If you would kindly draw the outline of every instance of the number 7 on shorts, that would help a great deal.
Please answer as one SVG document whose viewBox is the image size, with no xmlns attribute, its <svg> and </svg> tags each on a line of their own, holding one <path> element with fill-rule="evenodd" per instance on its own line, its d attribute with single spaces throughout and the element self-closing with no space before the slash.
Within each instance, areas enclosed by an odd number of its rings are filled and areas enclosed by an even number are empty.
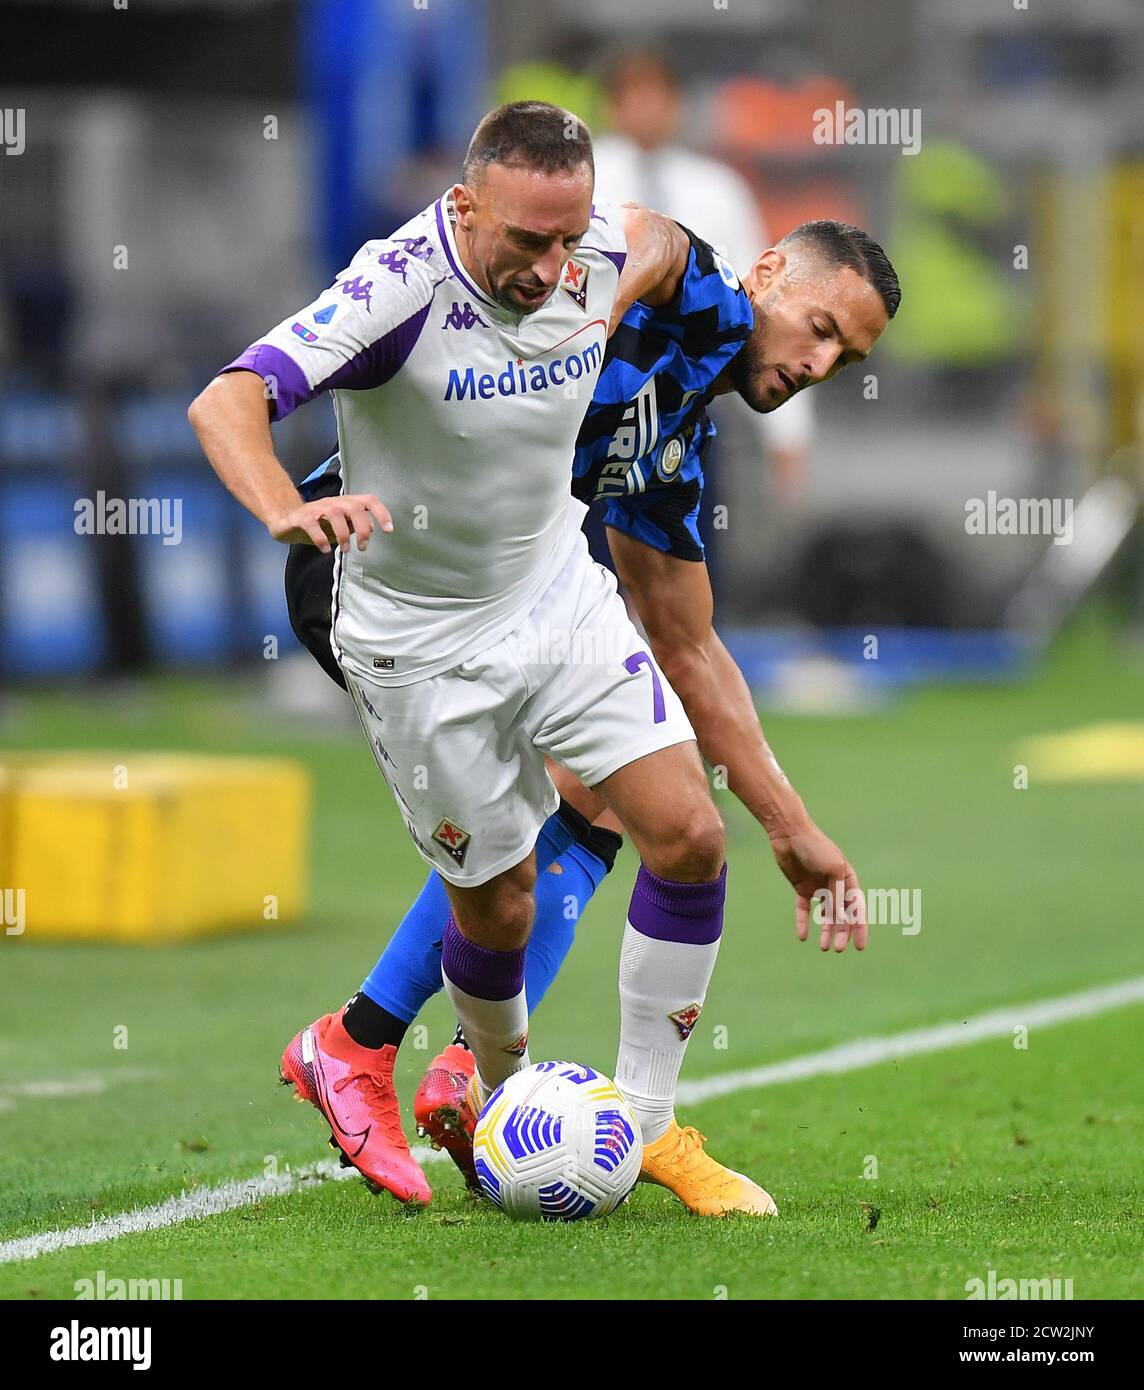
<svg viewBox="0 0 1144 1390">
<path fill-rule="evenodd" d="M 662 723 L 666 717 L 662 686 L 659 674 L 647 650 L 640 650 L 628 657 L 623 663 L 628 673 L 635 674 L 641 666 L 647 666 L 651 676 L 653 693 L 653 723 Z"/>
</svg>

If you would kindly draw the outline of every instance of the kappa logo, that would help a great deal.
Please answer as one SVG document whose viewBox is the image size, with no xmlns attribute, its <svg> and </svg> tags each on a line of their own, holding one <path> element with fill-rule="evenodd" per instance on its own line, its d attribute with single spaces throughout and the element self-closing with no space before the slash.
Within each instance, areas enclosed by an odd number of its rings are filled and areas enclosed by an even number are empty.
<svg viewBox="0 0 1144 1390">
<path fill-rule="evenodd" d="M 414 238 L 399 239 L 397 243 L 402 246 L 409 255 L 426 262 L 432 257 L 434 249 L 429 243 L 429 238 L 425 235 Z"/>
<path fill-rule="evenodd" d="M 526 1030 L 515 1041 L 503 1047 L 501 1050 L 507 1054 L 520 1058 L 526 1053 L 528 1045 L 528 1034 Z"/>
<path fill-rule="evenodd" d="M 671 1012 L 667 1016 L 675 1025 L 682 1041 L 687 1041 L 701 1013 L 702 1005 L 694 1003 L 687 1007 Z"/>
<path fill-rule="evenodd" d="M 414 822 L 412 809 L 397 783 L 393 779 L 388 779 L 391 790 L 406 816 L 407 823 L 418 847 L 428 856 L 429 852 L 417 834 Z"/>
<path fill-rule="evenodd" d="M 404 256 L 398 251 L 393 250 L 382 253 L 377 259 L 379 265 L 394 273 L 401 275 L 403 283 L 407 283 L 406 269 L 408 264 L 408 256 Z"/>
<path fill-rule="evenodd" d="M 457 301 L 453 301 L 452 306 L 442 325 L 442 331 L 451 328 L 455 330 L 469 330 L 478 325 L 487 328 L 488 324 L 472 307 L 470 303 L 466 300 L 462 310 Z"/>
<path fill-rule="evenodd" d="M 420 837 L 417 831 L 415 823 L 411 816 L 407 816 L 405 821 L 408 831 L 416 846 L 425 858 L 429 859 L 431 852 Z M 396 793 L 396 787 L 394 789 Z"/>
<path fill-rule="evenodd" d="M 353 279 L 342 280 L 342 293 L 349 296 L 352 300 L 362 299 L 366 300 L 366 309 L 373 309 L 373 304 L 370 303 L 370 293 L 374 287 L 374 282 L 361 275 L 354 275 Z M 385 256 L 378 256 L 378 261 L 385 261 Z M 396 256 L 396 252 L 390 252 L 391 256 Z M 404 273 L 401 279 L 405 279 Z M 401 261 L 404 266 L 405 261 Z"/>
<path fill-rule="evenodd" d="M 472 836 L 447 818 L 443 818 L 433 833 L 432 839 L 443 848 L 459 865 L 463 866 Z"/>
<path fill-rule="evenodd" d="M 561 282 L 561 287 L 578 305 L 581 309 L 586 311 L 587 289 L 589 274 L 589 267 L 585 264 L 574 259 L 570 259 L 565 266 Z"/>
</svg>

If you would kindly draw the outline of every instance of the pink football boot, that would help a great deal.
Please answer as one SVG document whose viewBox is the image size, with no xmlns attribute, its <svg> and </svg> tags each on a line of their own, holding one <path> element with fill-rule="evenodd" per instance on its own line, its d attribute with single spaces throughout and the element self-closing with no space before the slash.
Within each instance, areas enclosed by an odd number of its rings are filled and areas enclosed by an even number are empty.
<svg viewBox="0 0 1144 1390">
<path fill-rule="evenodd" d="M 328 1014 L 297 1034 L 284 1052 L 280 1067 L 281 1083 L 295 1086 L 295 1099 L 312 1103 L 331 1126 L 330 1146 L 341 1151 L 343 1163 L 359 1169 L 372 1191 L 387 1190 L 402 1202 L 429 1204 L 432 1191 L 412 1154 L 403 1129 L 393 1078 L 396 1048 L 389 1044 L 377 1050 L 361 1047 L 348 1036 L 339 1014 Z"/>
<path fill-rule="evenodd" d="M 473 1135 L 477 1117 L 467 1100 L 467 1090 L 475 1069 L 475 1058 L 469 1050 L 457 1044 L 450 1044 L 429 1065 L 417 1090 L 414 1106 L 418 1133 L 429 1139 L 433 1147 L 447 1152 L 473 1191 L 480 1191 L 473 1157 Z"/>
</svg>

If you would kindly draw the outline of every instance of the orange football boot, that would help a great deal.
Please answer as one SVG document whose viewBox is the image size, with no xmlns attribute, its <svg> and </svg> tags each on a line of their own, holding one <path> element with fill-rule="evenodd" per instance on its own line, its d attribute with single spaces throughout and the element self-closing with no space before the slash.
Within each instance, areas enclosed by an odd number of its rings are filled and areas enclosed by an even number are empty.
<svg viewBox="0 0 1144 1390">
<path fill-rule="evenodd" d="M 777 1207 L 770 1195 L 746 1176 L 725 1167 L 707 1155 L 703 1148 L 706 1137 L 691 1127 L 682 1127 L 673 1119 L 666 1133 L 644 1149 L 640 1181 L 654 1183 L 670 1190 L 692 1211 L 704 1216 L 719 1216 L 738 1211 L 760 1216 L 777 1215 Z"/>
</svg>

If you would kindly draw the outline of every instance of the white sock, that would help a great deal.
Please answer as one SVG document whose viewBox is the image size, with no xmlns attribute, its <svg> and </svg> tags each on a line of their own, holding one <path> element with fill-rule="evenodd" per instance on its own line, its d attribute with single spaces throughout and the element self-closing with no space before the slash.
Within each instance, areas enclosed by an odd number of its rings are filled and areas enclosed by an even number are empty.
<svg viewBox="0 0 1144 1390">
<path fill-rule="evenodd" d="M 528 1014 L 524 990 L 506 1000 L 490 1000 L 471 995 L 443 974 L 444 986 L 463 1028 L 465 1039 L 474 1055 L 482 1104 L 496 1087 L 510 1075 L 531 1065 L 527 1048 Z"/>
<path fill-rule="evenodd" d="M 657 878 L 641 868 L 624 934 L 619 971 L 621 1024 L 616 1081 L 640 1120 L 645 1145 L 663 1136 L 673 1119 L 676 1084 L 689 1039 L 705 999 L 718 952 L 722 912 L 722 877 L 713 884 L 679 886 Z M 685 910 L 680 913 L 670 910 L 677 905 Z M 663 939 L 670 931 L 677 939 Z"/>
</svg>

